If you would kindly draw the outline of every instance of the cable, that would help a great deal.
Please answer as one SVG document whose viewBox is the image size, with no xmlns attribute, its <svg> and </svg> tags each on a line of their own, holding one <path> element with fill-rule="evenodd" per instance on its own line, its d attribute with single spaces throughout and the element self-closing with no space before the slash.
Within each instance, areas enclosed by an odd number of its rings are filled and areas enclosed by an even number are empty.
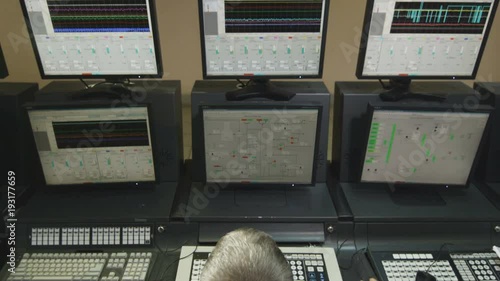
<svg viewBox="0 0 500 281">
<path fill-rule="evenodd" d="M 248 86 L 250 82 L 250 80 L 246 83 L 241 80 L 242 79 L 237 79 L 237 80 L 240 84 L 241 88 L 244 88 Z"/>
<path fill-rule="evenodd" d="M 351 269 L 353 265 L 353 260 L 355 256 L 359 253 L 364 250 L 366 250 L 366 248 L 363 248 L 358 250 L 351 256 L 350 260 L 349 265 L 348 267 L 344 267 L 340 266 L 340 265 L 339 263 L 339 268 L 343 270 L 346 270 L 347 271 Z"/>
<path fill-rule="evenodd" d="M 157 241 L 155 238 L 154 243 L 155 247 L 157 248 L 163 258 L 166 258 L 166 255 L 169 253 L 174 252 L 180 249 L 184 246 L 189 242 L 189 239 L 183 242 L 182 245 L 172 250 L 168 250 L 168 246 L 167 249 L 165 251 L 161 250 L 161 249 L 157 243 Z M 160 280 L 158 279 L 153 279 L 156 280 Z M 155 274 L 158 275 L 158 274 L 159 273 Z"/>
<path fill-rule="evenodd" d="M 428 273 L 430 269 L 440 258 L 443 252 L 443 248 L 445 247 L 455 245 L 451 243 L 443 243 L 439 250 L 438 255 L 438 256 L 429 266 L 425 272 Z"/>
<path fill-rule="evenodd" d="M 391 90 L 392 89 L 391 87 L 386 85 L 382 80 L 383 79 L 379 79 L 380 84 L 382 85 L 383 89 L 387 90 Z"/>
<path fill-rule="evenodd" d="M 159 280 L 163 280 L 164 276 L 168 271 L 171 266 L 180 261 L 189 257 L 195 253 L 198 247 L 198 245 L 196 245 L 195 249 L 189 254 L 176 260 L 168 265 L 161 275 Z"/>
<path fill-rule="evenodd" d="M 336 254 L 337 258 L 338 256 L 340 251 L 343 246 L 349 239 L 347 237 L 340 245 L 337 249 Z"/>
<path fill-rule="evenodd" d="M 158 245 L 156 239 L 154 242 L 155 247 L 158 249 L 162 256 L 164 256 L 168 253 L 177 251 L 178 250 L 184 246 L 189 242 L 189 238 L 188 240 L 184 241 L 181 246 L 178 247 L 172 250 L 168 250 L 168 246 L 167 249 L 164 251 L 162 251 L 160 247 Z"/>
<path fill-rule="evenodd" d="M 80 81 L 84 84 L 86 89 L 89 89 L 89 85 L 82 79 L 84 78 L 80 78 Z"/>
</svg>

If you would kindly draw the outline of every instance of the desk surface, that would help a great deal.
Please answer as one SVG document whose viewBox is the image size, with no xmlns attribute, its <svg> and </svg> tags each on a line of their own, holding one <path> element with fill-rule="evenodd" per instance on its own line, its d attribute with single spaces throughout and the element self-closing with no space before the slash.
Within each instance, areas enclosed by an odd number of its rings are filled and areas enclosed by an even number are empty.
<svg viewBox="0 0 500 281">
<path fill-rule="evenodd" d="M 39 223 L 54 222 L 58 223 L 71 222 L 134 222 L 138 220 L 149 221 L 168 220 L 174 199 L 177 183 L 162 183 L 149 190 L 119 189 L 108 189 L 104 190 L 92 189 L 73 191 L 67 189 L 38 191 L 29 200 L 27 205 L 19 211 L 16 217 L 24 223 Z M 32 187 L 41 189 L 44 187 Z"/>
<path fill-rule="evenodd" d="M 469 188 L 463 189 L 452 189 L 438 192 L 442 199 L 444 204 L 433 204 L 430 202 L 423 202 L 413 205 L 398 202 L 392 198 L 386 186 L 374 184 L 346 183 L 339 183 L 342 189 L 349 205 L 352 211 L 355 222 L 425 222 L 494 222 L 500 220 L 500 211 L 493 206 L 473 184 Z"/>
</svg>

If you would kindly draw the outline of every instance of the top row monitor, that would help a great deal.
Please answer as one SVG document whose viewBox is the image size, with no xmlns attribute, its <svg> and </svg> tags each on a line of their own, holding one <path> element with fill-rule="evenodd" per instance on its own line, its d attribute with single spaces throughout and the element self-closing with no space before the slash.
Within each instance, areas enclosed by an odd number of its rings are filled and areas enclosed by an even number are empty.
<svg viewBox="0 0 500 281">
<path fill-rule="evenodd" d="M 112 79 L 161 77 L 163 73 L 156 11 L 154 0 L 80 0 L 70 1 L 48 0 L 20 0 L 28 26 L 42 78 L 99 78 Z M 407 78 L 438 79 L 475 78 L 499 0 L 431 0 L 368 0 L 357 71 L 358 78 Z M 224 79 L 229 78 L 269 79 L 274 78 L 321 78 L 324 62 L 329 6 L 329 0 L 277 0 L 265 1 L 243 0 L 199 0 L 199 10 L 204 78 Z"/>
</svg>

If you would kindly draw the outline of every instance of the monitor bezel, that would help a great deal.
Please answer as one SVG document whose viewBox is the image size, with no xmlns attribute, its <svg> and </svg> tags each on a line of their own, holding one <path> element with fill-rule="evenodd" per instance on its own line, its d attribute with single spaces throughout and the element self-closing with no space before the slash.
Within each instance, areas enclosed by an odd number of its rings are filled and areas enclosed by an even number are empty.
<svg viewBox="0 0 500 281">
<path fill-rule="evenodd" d="M 475 79 L 477 75 L 481 61 L 483 56 L 494 20 L 499 0 L 493 0 L 491 13 L 481 45 L 475 65 L 471 75 L 364 75 L 363 71 L 365 63 L 367 47 L 369 38 L 369 34 L 374 5 L 375 0 L 368 0 L 366 6 L 362 32 L 361 37 L 360 46 L 356 71 L 356 77 L 359 79 L 401 79 L 401 78 L 414 80 L 431 79 L 447 79 L 451 80 L 460 79 Z"/>
<path fill-rule="evenodd" d="M 325 4 L 324 17 L 324 22 L 323 27 L 321 49 L 319 69 L 318 74 L 312 75 L 208 75 L 207 70 L 206 52 L 205 35 L 204 23 L 203 6 L 203 0 L 198 0 L 198 4 L 200 35 L 203 79 L 272 79 L 296 79 L 319 78 L 323 77 L 324 64 L 325 56 L 325 51 L 327 38 L 328 20 L 329 14 L 330 0 L 323 0 Z"/>
<path fill-rule="evenodd" d="M 376 103 L 368 103 L 368 113 L 363 128 L 365 130 L 362 149 L 362 157 L 359 159 L 360 163 L 358 177 L 358 182 L 362 184 L 386 184 L 392 186 L 396 186 L 418 188 L 434 188 L 438 189 L 459 188 L 466 188 L 470 186 L 470 183 L 478 165 L 479 157 L 486 145 L 487 137 L 490 129 L 491 117 L 494 110 L 492 107 L 484 105 L 479 105 L 475 108 L 470 108 L 466 106 L 461 106 L 457 107 L 451 104 L 417 105 L 400 105 Z M 373 120 L 373 116 L 376 110 L 393 111 L 435 112 L 451 112 L 455 114 L 466 113 L 488 113 L 488 119 L 472 164 L 467 180 L 463 185 L 459 184 L 422 183 L 412 182 L 383 182 L 363 181 L 362 178 L 369 139 L 370 131 Z"/>
<path fill-rule="evenodd" d="M 161 46 L 159 37 L 158 20 L 156 8 L 156 0 L 148 0 L 151 20 L 151 28 L 153 35 L 153 41 L 155 49 L 157 72 L 156 74 L 116 74 L 94 75 L 50 75 L 45 73 L 36 41 L 27 9 L 25 0 L 19 0 L 22 8 L 23 16 L 25 20 L 30 40 L 35 56 L 40 75 L 42 79 L 103 79 L 112 80 L 135 79 L 162 78 L 164 73 L 163 68 L 163 64 L 161 52 Z"/>
<path fill-rule="evenodd" d="M 90 188 L 94 189 L 117 188 L 153 188 L 156 184 L 160 183 L 159 170 L 159 164 L 155 151 L 157 147 L 154 136 L 155 136 L 155 129 L 153 125 L 152 112 L 152 104 L 148 102 L 141 103 L 136 105 L 122 104 L 112 105 L 112 109 L 119 108 L 146 108 L 148 115 L 149 131 L 155 175 L 155 179 L 153 181 L 125 182 L 90 183 L 62 184 L 47 184 L 40 157 L 37 145 L 33 134 L 33 130 L 31 120 L 29 116 L 29 111 L 44 110 L 61 110 L 110 109 L 110 103 L 96 101 L 91 103 L 79 104 L 56 104 L 37 104 L 31 103 L 24 106 L 28 122 L 28 128 L 32 138 L 32 142 L 36 150 L 36 168 L 37 174 L 40 174 L 42 178 L 42 185 L 47 188 L 67 189 Z"/>
<path fill-rule="evenodd" d="M 203 135 L 202 140 L 203 146 L 201 147 L 202 153 L 201 160 L 203 164 L 204 184 L 214 184 L 221 185 L 225 188 L 232 189 L 249 188 L 254 189 L 259 188 L 270 189 L 279 188 L 277 189 L 309 186 L 314 186 L 316 183 L 316 176 L 320 159 L 318 154 L 320 141 L 320 134 L 322 118 L 321 119 L 323 109 L 321 106 L 311 105 L 291 105 L 287 104 L 281 105 L 267 105 L 263 104 L 259 105 L 251 105 L 253 104 L 246 105 L 240 104 L 236 105 L 218 104 L 204 104 L 199 106 L 199 116 L 202 118 L 201 127 Z M 245 111 L 253 110 L 288 110 L 313 109 L 318 111 L 317 120 L 317 124 L 315 140 L 315 145 L 313 161 L 313 166 L 311 180 L 309 183 L 287 183 L 265 182 L 244 183 L 238 182 L 226 182 L 208 181 L 206 170 L 205 132 L 204 111 L 213 109 L 232 110 L 247 110 Z"/>
</svg>

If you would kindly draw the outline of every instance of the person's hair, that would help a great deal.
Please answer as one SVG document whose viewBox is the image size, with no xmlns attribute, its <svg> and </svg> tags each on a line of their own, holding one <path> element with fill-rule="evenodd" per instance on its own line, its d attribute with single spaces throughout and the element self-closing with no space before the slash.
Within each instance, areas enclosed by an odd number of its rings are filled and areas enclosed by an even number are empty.
<svg viewBox="0 0 500 281">
<path fill-rule="evenodd" d="M 200 281 L 289 281 L 293 280 L 292 272 L 286 259 L 270 235 L 258 230 L 247 228 L 241 228 L 227 234 L 218 241 L 202 271 Z"/>
</svg>

